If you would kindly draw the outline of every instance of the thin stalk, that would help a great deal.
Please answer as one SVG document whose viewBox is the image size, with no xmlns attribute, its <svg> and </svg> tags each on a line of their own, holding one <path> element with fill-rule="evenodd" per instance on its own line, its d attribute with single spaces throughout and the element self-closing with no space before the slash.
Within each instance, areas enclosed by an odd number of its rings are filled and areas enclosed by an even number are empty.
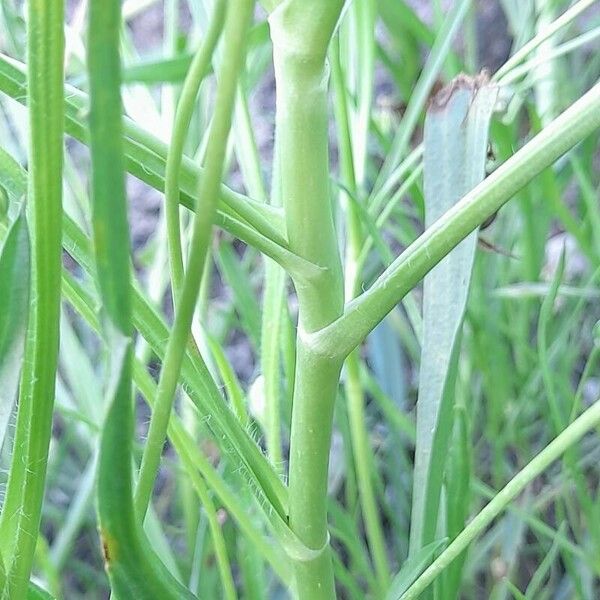
<svg viewBox="0 0 600 600">
<path fill-rule="evenodd" d="M 318 332 L 306 335 L 305 340 L 315 352 L 333 359 L 349 354 L 364 338 L 417 283 L 436 264 L 470 233 L 495 212 L 541 172 L 574 146 L 600 127 L 600 84 L 597 84 L 482 182 L 466 195 L 408 247 L 376 281 L 371 288 L 347 305 L 344 315 L 332 324 Z"/>
<path fill-rule="evenodd" d="M 213 7 L 213 12 L 206 35 L 193 59 L 186 76 L 176 108 L 175 116 L 165 169 L 165 215 L 172 300 L 175 314 L 177 311 L 184 278 L 184 262 L 181 235 L 180 188 L 180 179 L 185 141 L 193 115 L 200 86 L 209 71 L 212 57 L 224 24 L 226 5 L 225 0 L 218 0 Z M 217 559 L 224 589 L 230 598 L 235 596 L 235 587 L 230 584 L 231 574 L 230 569 L 225 567 L 221 549 L 222 544 L 215 529 L 214 509 L 200 477 L 199 485 L 190 484 L 186 474 L 181 480 L 182 490 L 182 498 L 189 542 L 189 547 L 193 549 L 194 534 L 197 529 L 198 509 L 191 486 L 195 488 L 204 507 L 213 537 Z M 210 272 L 210 252 L 206 252 L 205 273 L 202 279 L 202 286 L 207 279 L 206 274 Z M 195 426 L 190 421 L 190 430 Z M 205 341 L 201 338 L 200 345 Z"/>
<path fill-rule="evenodd" d="M 309 600 L 335 598 L 335 590 L 327 524 L 327 492 L 328 464 L 334 406 L 341 367 L 341 360 L 328 360 L 314 354 L 304 342 L 305 333 L 320 329 L 340 316 L 343 306 L 343 280 L 332 213 L 329 185 L 329 172 L 326 52 L 343 5 L 341 0 L 331 2 L 288 0 L 277 6 L 270 18 L 277 89 L 276 137 L 279 155 L 282 192 L 291 250 L 324 268 L 321 276 L 309 282 L 294 280 L 299 303 L 297 358 L 290 445 L 289 490 L 289 525 L 303 543 L 316 553 L 309 560 L 293 559 L 298 598 Z"/>
<path fill-rule="evenodd" d="M 356 471 L 361 507 L 370 550 L 372 555 L 380 594 L 384 593 L 389 584 L 390 572 L 386 554 L 385 540 L 378 515 L 378 509 L 371 476 L 372 452 L 366 427 L 365 400 L 360 378 L 360 355 L 358 351 L 353 351 L 346 360 L 344 385 L 346 392 L 352 449 Z M 336 36 L 332 45 L 332 71 L 335 93 L 336 122 L 338 126 L 338 142 L 340 158 L 340 168 L 343 185 L 356 197 L 358 191 L 356 181 L 346 97 L 346 88 L 340 59 L 339 36 Z M 355 206 L 343 191 L 342 200 L 347 219 L 348 238 L 345 261 L 345 292 L 346 302 L 351 300 L 359 293 L 360 269 L 359 257 L 361 248 L 364 242 L 360 220 Z"/>
<path fill-rule="evenodd" d="M 228 600 L 234 600 L 238 597 L 232 575 L 230 563 L 222 529 L 218 521 L 217 512 L 206 482 L 198 472 L 198 463 L 190 465 L 189 454 L 183 444 L 196 446 L 190 434 L 186 436 L 183 424 L 178 420 L 174 421 L 168 426 L 168 435 L 186 468 L 185 473 L 190 479 L 191 484 L 202 505 L 208 522 L 214 546 L 215 556 L 223 588 L 224 598 Z M 156 387 L 147 371 L 136 361 L 134 365 L 134 379 L 147 402 L 153 409 L 153 400 L 156 396 Z"/>
<path fill-rule="evenodd" d="M 206 152 L 206 167 L 201 179 L 198 206 L 194 220 L 193 232 L 186 274 L 182 289 L 180 303 L 169 339 L 158 387 L 157 397 L 149 428 L 148 437 L 143 454 L 135 500 L 138 516 L 142 521 L 146 512 L 159 465 L 176 388 L 189 336 L 214 220 L 220 195 L 221 182 L 238 78 L 243 62 L 246 36 L 254 4 L 253 0 L 239 0 L 229 3 L 223 37 L 227 51 L 223 54 L 215 102 L 215 109 Z"/>
<path fill-rule="evenodd" d="M 176 111 L 175 120 L 168 152 L 165 170 L 165 209 L 173 301 L 176 309 L 183 284 L 184 272 L 183 255 L 182 251 L 179 204 L 180 186 L 179 179 L 185 141 L 195 107 L 197 95 L 202 82 L 209 71 L 213 53 L 223 27 L 226 9 L 226 0 L 218 0 L 215 4 L 206 36 L 193 60 L 183 85 Z"/>
<path fill-rule="evenodd" d="M 493 79 L 498 82 L 508 73 L 527 57 L 531 53 L 543 43 L 571 22 L 584 11 L 592 5 L 597 0 L 579 0 L 559 17 L 537 33 L 537 35 L 524 45 L 494 74 Z"/>
<path fill-rule="evenodd" d="M 575 444 L 587 433 L 600 424 L 600 400 L 598 400 L 549 444 L 499 491 L 489 503 L 473 518 L 469 524 L 434 562 L 421 574 L 401 598 L 401 600 L 416 600 L 428 587 L 469 545 L 479 534 L 483 532 L 504 509 L 508 507 L 515 497 L 568 449 Z"/>
<path fill-rule="evenodd" d="M 28 5 L 27 42 L 28 65 L 29 147 L 28 157 L 30 168 L 28 206 L 28 216 L 32 248 L 31 304 L 20 391 L 18 418 L 7 492 L 0 521 L 0 547 L 6 568 L 6 581 L 2 593 L 2 599 L 21 600 L 26 595 L 40 523 L 52 422 L 59 343 L 62 210 L 62 181 L 64 118 L 63 111 L 64 1 L 31 0 Z"/>
</svg>

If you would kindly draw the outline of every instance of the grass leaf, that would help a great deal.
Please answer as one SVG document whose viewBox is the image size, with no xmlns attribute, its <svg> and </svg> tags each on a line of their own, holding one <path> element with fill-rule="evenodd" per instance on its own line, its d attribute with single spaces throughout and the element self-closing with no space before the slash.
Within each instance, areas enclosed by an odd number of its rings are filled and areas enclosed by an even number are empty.
<svg viewBox="0 0 600 600">
<path fill-rule="evenodd" d="M 453 373 L 456 363 L 462 323 L 466 305 L 476 245 L 476 232 L 462 242 L 425 277 L 423 303 L 423 336 L 417 418 L 417 435 L 414 478 L 411 541 L 411 555 L 435 539 L 445 455 L 453 426 Z M 426 227 L 430 226 L 465 194 L 483 179 L 490 117 L 497 97 L 497 89 L 478 80 L 460 76 L 434 98 L 428 111 L 425 126 L 425 183 Z"/>
</svg>

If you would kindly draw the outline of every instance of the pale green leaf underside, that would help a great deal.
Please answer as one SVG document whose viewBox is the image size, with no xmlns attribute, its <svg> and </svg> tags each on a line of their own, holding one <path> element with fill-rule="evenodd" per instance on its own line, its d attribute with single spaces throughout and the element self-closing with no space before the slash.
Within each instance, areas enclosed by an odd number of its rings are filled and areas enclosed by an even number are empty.
<svg viewBox="0 0 600 600">
<path fill-rule="evenodd" d="M 448 439 L 452 426 L 452 411 L 444 408 L 451 408 L 453 401 L 449 377 L 453 352 L 459 337 L 467 300 L 477 236 L 476 231 L 465 239 L 425 277 L 423 303 L 423 339 L 417 411 L 417 431 L 411 539 L 411 554 L 433 540 L 444 461 L 435 460 L 435 445 Z M 497 88 L 460 75 L 456 80 L 438 94 L 429 107 L 425 124 L 424 185 L 426 213 L 425 226 L 429 227 L 483 179 L 490 119 L 497 97 Z M 442 406 L 447 385 L 449 407 Z M 444 457 L 443 448 L 437 448 Z"/>
</svg>

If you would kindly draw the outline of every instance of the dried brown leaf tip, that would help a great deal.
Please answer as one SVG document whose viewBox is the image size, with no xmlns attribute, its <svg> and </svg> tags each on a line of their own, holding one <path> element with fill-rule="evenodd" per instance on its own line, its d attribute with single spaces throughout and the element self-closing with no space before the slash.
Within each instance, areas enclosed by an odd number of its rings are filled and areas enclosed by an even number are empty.
<svg viewBox="0 0 600 600">
<path fill-rule="evenodd" d="M 430 95 L 428 108 L 431 110 L 440 110 L 446 107 L 456 91 L 461 90 L 470 90 L 475 93 L 482 87 L 489 83 L 490 79 L 488 70 L 482 70 L 478 75 L 472 76 L 462 73 L 458 75 L 449 83 L 441 88 L 438 81 L 434 86 Z"/>
</svg>

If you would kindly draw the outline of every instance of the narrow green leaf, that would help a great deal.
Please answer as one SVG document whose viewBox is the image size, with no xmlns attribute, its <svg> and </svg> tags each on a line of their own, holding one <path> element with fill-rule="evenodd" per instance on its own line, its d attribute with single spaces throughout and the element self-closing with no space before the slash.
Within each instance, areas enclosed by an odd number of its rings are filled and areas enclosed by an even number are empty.
<svg viewBox="0 0 600 600">
<path fill-rule="evenodd" d="M 600 401 L 597 400 L 542 450 L 501 489 L 490 501 L 469 523 L 463 530 L 418 578 L 402 596 L 402 600 L 417 600 L 434 580 L 468 547 L 471 542 L 485 530 L 502 511 L 509 507 L 517 495 L 566 451 L 581 440 L 586 434 L 598 426 L 600 422 Z"/>
<path fill-rule="evenodd" d="M 301 259 L 287 249 L 281 212 L 235 192 L 223 185 L 221 189 L 221 201 L 215 223 L 250 245 L 254 246 L 280 262 L 284 255 L 296 263 L 299 273 L 309 277 L 320 270 L 309 262 Z M 124 146 L 128 171 L 157 190 L 163 191 L 164 186 L 167 145 L 145 131 L 130 119 L 124 118 Z M 89 104 L 88 96 L 72 86 L 65 86 L 65 112 L 67 133 L 83 143 L 90 144 L 85 120 Z M 0 90 L 16 100 L 24 103 L 27 91 L 26 78 L 21 64 L 0 54 Z M 199 177 L 205 171 L 197 166 L 186 156 L 182 162 L 180 198 L 182 205 L 192 210 L 196 209 L 194 199 Z"/>
<path fill-rule="evenodd" d="M 472 495 L 471 490 L 472 464 L 472 457 L 469 415 L 465 405 L 455 406 L 454 429 L 451 438 L 451 447 L 448 452 L 448 464 L 445 478 L 447 491 L 446 498 L 446 520 L 447 534 L 450 539 L 454 539 L 465 526 L 469 513 Z M 459 590 L 466 553 L 465 553 L 450 566 L 445 574 L 443 586 L 443 597 L 449 599 L 456 598 L 459 594 Z"/>
<path fill-rule="evenodd" d="M 61 250 L 62 177 L 64 121 L 63 95 L 64 35 L 64 1 L 31 0 L 28 4 L 27 36 L 28 78 L 31 82 L 27 94 L 29 133 L 28 162 L 30 166 L 27 208 L 31 239 L 31 290 L 27 334 L 19 394 L 19 408 L 8 485 L 0 519 L 0 548 L 6 565 L 6 579 L 1 595 L 2 600 L 19 600 L 24 597 L 29 583 L 40 522 L 45 487 L 48 453 L 51 436 L 59 342 Z"/>
<path fill-rule="evenodd" d="M 400 126 L 394 137 L 390 151 L 387 156 L 375 183 L 374 192 L 379 193 L 397 165 L 404 157 L 412 135 L 430 92 L 439 74 L 450 49 L 451 43 L 467 13 L 472 0 L 457 0 L 444 22 L 436 38 L 424 67 L 412 93 L 404 116 Z"/>
<path fill-rule="evenodd" d="M 171 58 L 163 58 L 151 59 L 128 66 L 123 70 L 123 83 L 145 83 L 149 84 L 164 83 L 179 83 L 184 80 L 193 59 L 193 54 L 184 54 Z"/>
<path fill-rule="evenodd" d="M 30 271 L 30 255 L 29 236 L 25 217 L 22 212 L 9 229 L 0 252 L 0 296 L 4 308 L 0 312 L 0 448 L 2 448 L 8 424 L 14 407 L 23 357 L 28 316 Z"/>
<path fill-rule="evenodd" d="M 438 511 L 447 444 L 452 430 L 454 396 L 452 371 L 457 359 L 461 328 L 465 310 L 476 244 L 476 232 L 465 239 L 425 277 L 423 304 L 423 336 L 417 418 L 417 435 L 414 477 L 411 540 L 411 555 L 434 540 L 438 519 Z M 425 126 L 425 176 L 426 227 L 429 227 L 464 195 L 483 179 L 490 119 L 497 96 L 497 88 L 481 80 L 460 76 L 434 98 L 428 111 Z"/>
<path fill-rule="evenodd" d="M 232 366 L 228 359 L 224 350 L 214 337 L 207 334 L 207 343 L 228 395 L 232 407 L 239 421 L 245 426 L 249 424 L 249 419 L 246 408 L 244 392 Z"/>
<path fill-rule="evenodd" d="M 108 409 L 101 436 L 98 481 L 98 511 L 101 539 L 106 569 L 114 592 L 120 600 L 131 598 L 150 600 L 159 597 L 168 600 L 192 599 L 193 595 L 175 579 L 149 546 L 134 510 L 131 466 L 134 419 L 132 397 L 132 310 L 129 238 L 126 208 L 120 79 L 119 34 L 121 26 L 121 4 L 119 0 L 92 0 L 89 9 L 88 65 L 90 80 L 90 133 L 92 165 L 92 218 L 97 279 L 105 318 L 104 334 L 109 352 L 108 378 L 106 392 Z"/>
</svg>

